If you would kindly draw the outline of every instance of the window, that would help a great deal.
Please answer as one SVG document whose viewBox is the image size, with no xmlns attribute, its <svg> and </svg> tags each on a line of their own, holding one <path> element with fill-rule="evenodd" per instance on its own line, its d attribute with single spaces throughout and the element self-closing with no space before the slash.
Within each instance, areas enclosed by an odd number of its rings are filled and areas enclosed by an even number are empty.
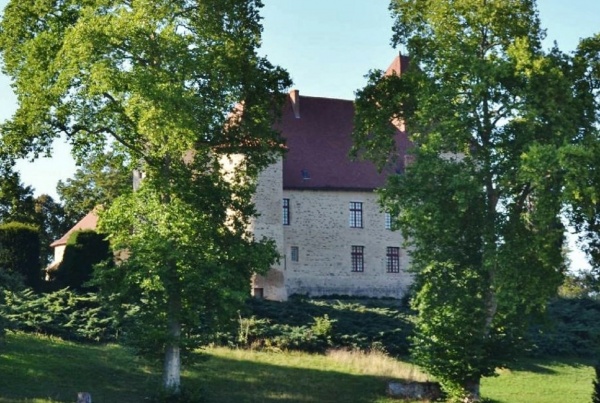
<svg viewBox="0 0 600 403">
<path fill-rule="evenodd" d="M 350 209 L 349 226 L 352 228 L 363 228 L 363 217 L 362 202 L 350 202 Z"/>
<path fill-rule="evenodd" d="M 352 272 L 363 272 L 364 270 L 364 246 L 352 246 L 351 249 Z"/>
<path fill-rule="evenodd" d="M 290 225 L 290 209 L 289 200 L 288 198 L 284 198 L 283 201 L 283 225 Z"/>
<path fill-rule="evenodd" d="M 385 215 L 385 229 L 391 230 L 392 218 L 390 213 L 386 212 Z"/>
<path fill-rule="evenodd" d="M 388 273 L 400 273 L 400 258 L 399 260 L 400 252 L 400 247 L 387 247 L 386 252 L 386 268 Z"/>
<path fill-rule="evenodd" d="M 291 261 L 294 262 L 298 262 L 299 260 L 299 247 L 295 246 L 291 246 Z"/>
</svg>

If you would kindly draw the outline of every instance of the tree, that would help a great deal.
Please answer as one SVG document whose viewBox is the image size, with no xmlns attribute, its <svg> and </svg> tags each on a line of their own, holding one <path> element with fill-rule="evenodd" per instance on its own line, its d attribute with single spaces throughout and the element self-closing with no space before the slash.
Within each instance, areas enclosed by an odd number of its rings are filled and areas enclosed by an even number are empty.
<svg viewBox="0 0 600 403">
<path fill-rule="evenodd" d="M 35 290 L 39 290 L 42 279 L 42 271 L 40 266 L 39 257 L 40 244 L 39 239 L 39 229 L 31 225 L 15 222 L 0 225 L 0 269 L 3 273 L 3 279 L 10 277 L 21 277 L 25 286 L 33 288 Z"/>
<path fill-rule="evenodd" d="M 140 316 L 159 319 L 164 358 L 164 387 L 178 393 L 180 386 L 180 351 L 186 335 L 197 333 L 199 318 L 211 318 L 224 301 L 239 300 L 239 283 L 249 284 L 249 266 L 262 271 L 275 256 L 270 242 L 255 242 L 245 228 L 255 211 L 250 200 L 258 172 L 280 156 L 282 140 L 271 125 L 284 100 L 282 92 L 290 83 L 286 73 L 255 53 L 260 43 L 260 0 L 143 0 L 139 1 L 103 0 L 22 3 L 14 0 L 7 5 L 0 28 L 0 51 L 5 72 L 12 78 L 19 105 L 12 119 L 2 126 L 2 149 L 14 157 L 33 157 L 51 152 L 51 140 L 63 134 L 71 142 L 76 159 L 82 162 L 89 153 L 99 153 L 117 143 L 145 175 L 142 191 L 115 202 L 101 219 L 101 227 L 116 248 L 126 250 L 129 258 L 118 267 L 114 285 L 138 290 Z M 225 155 L 243 155 L 239 163 L 228 170 Z M 141 240 L 136 233 L 149 235 Z M 200 225 L 193 229 L 186 222 Z"/>
<path fill-rule="evenodd" d="M 89 155 L 75 173 L 73 178 L 58 182 L 57 191 L 64 205 L 65 212 L 71 217 L 78 219 L 84 216 L 99 205 L 108 205 L 115 199 L 121 195 L 132 192 L 132 168 L 124 153 L 119 153 L 111 151 Z"/>
<path fill-rule="evenodd" d="M 29 186 L 24 186 L 21 181 L 19 173 L 13 171 L 12 164 L 0 163 L 0 222 L 5 223 L 14 221 L 18 222 L 31 223 L 35 223 L 35 200 L 33 194 L 33 189 Z"/>
<path fill-rule="evenodd" d="M 55 289 L 67 287 L 77 291 L 85 291 L 84 288 L 90 287 L 87 283 L 92 280 L 94 271 L 94 266 L 101 263 L 105 263 L 105 268 L 111 268 L 113 264 L 113 254 L 105 235 L 96 232 L 92 230 L 82 230 L 73 232 L 70 236 L 67 242 L 62 260 L 55 270 L 48 270 L 49 277 L 55 284 Z"/>
<path fill-rule="evenodd" d="M 406 46 L 411 61 L 407 71 L 399 75 L 384 76 L 382 72 L 371 72 L 369 84 L 356 95 L 355 152 L 384 166 L 390 158 L 392 124 L 404 121 L 412 141 L 414 160 L 401 175 L 392 176 L 380 193 L 382 204 L 391 211 L 410 248 L 417 290 L 412 303 L 418 314 L 412 350 L 413 358 L 439 380 L 452 397 L 464 401 L 479 401 L 480 377 L 493 375 L 496 367 L 509 365 L 521 347 L 528 318 L 542 311 L 561 283 L 564 266 L 562 251 L 564 229 L 560 219 L 565 175 L 560 162 L 566 146 L 575 142 L 583 122 L 585 102 L 576 89 L 577 73 L 572 59 L 555 48 L 547 52 L 541 50 L 542 35 L 534 0 L 472 0 L 415 2 L 410 0 L 394 0 L 390 7 L 395 17 L 393 44 Z"/>
<path fill-rule="evenodd" d="M 593 37 L 581 40 L 575 54 L 573 63 L 577 81 L 576 87 L 584 112 L 582 118 L 582 127 L 575 142 L 567 147 L 561 156 L 561 163 L 566 174 L 565 197 L 567 216 L 571 225 L 575 228 L 580 235 L 580 245 L 587 255 L 591 268 L 590 272 L 585 274 L 587 284 L 591 287 L 591 291 L 600 293 L 600 173 L 597 168 L 600 163 L 600 134 L 598 128 L 600 105 L 600 33 Z"/>
<path fill-rule="evenodd" d="M 0 208 L 0 223 L 19 222 L 33 225 L 39 227 L 40 249 L 40 260 L 42 264 L 47 264 L 51 258 L 52 252 L 50 245 L 53 241 L 61 237 L 74 223 L 66 218 L 62 205 L 56 202 L 49 196 L 44 194 L 34 198 L 32 187 L 22 184 L 19 173 L 13 171 L 12 163 L 5 161 L 0 163 Z"/>
<path fill-rule="evenodd" d="M 53 251 L 49 244 L 63 236 L 75 223 L 65 212 L 63 205 L 57 202 L 49 195 L 43 194 L 34 199 L 34 224 L 38 226 L 40 230 L 40 260 L 43 265 L 47 265 L 51 260 L 53 255 Z"/>
</svg>

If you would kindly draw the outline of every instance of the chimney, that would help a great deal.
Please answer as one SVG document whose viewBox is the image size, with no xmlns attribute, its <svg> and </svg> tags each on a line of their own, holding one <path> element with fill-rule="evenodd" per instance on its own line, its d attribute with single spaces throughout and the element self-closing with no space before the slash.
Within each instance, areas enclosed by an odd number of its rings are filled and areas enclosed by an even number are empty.
<svg viewBox="0 0 600 403">
<path fill-rule="evenodd" d="M 300 117 L 299 90 L 295 89 L 294 89 L 289 92 L 295 118 L 299 119 Z"/>
</svg>

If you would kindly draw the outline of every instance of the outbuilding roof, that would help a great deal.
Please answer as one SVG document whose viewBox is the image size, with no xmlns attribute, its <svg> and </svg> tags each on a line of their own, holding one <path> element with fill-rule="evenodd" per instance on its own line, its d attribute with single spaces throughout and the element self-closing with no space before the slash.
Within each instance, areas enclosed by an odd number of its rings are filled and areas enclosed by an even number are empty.
<svg viewBox="0 0 600 403">
<path fill-rule="evenodd" d="M 71 234 L 74 232 L 82 230 L 95 230 L 97 226 L 98 218 L 94 210 L 90 212 L 78 222 L 67 232 L 59 239 L 50 244 L 50 247 L 54 247 L 66 244 Z"/>
</svg>

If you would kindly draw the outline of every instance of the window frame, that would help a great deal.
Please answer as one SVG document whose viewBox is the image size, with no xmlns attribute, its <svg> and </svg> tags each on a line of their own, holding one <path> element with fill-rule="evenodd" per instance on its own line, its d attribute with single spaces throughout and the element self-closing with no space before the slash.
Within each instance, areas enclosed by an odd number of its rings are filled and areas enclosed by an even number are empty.
<svg viewBox="0 0 600 403">
<path fill-rule="evenodd" d="M 349 228 L 363 228 L 364 221 L 363 220 L 363 202 L 351 201 L 349 203 Z"/>
<path fill-rule="evenodd" d="M 364 256 L 364 246 L 358 245 L 351 245 L 351 271 L 354 272 L 360 273 L 364 272 L 365 267 Z"/>
<path fill-rule="evenodd" d="M 291 224 L 290 203 L 290 199 L 288 198 L 283 198 L 282 205 L 282 221 L 283 225 L 289 226 Z"/>
<path fill-rule="evenodd" d="M 400 273 L 400 248 L 393 246 L 387 246 L 386 249 L 386 273 Z"/>
<path fill-rule="evenodd" d="M 290 260 L 295 263 L 299 262 L 299 247 L 297 246 L 291 246 L 290 249 Z"/>
<path fill-rule="evenodd" d="M 385 225 L 384 223 L 385 229 L 390 230 L 392 229 L 392 218 L 391 213 L 387 212 L 384 213 Z"/>
</svg>

